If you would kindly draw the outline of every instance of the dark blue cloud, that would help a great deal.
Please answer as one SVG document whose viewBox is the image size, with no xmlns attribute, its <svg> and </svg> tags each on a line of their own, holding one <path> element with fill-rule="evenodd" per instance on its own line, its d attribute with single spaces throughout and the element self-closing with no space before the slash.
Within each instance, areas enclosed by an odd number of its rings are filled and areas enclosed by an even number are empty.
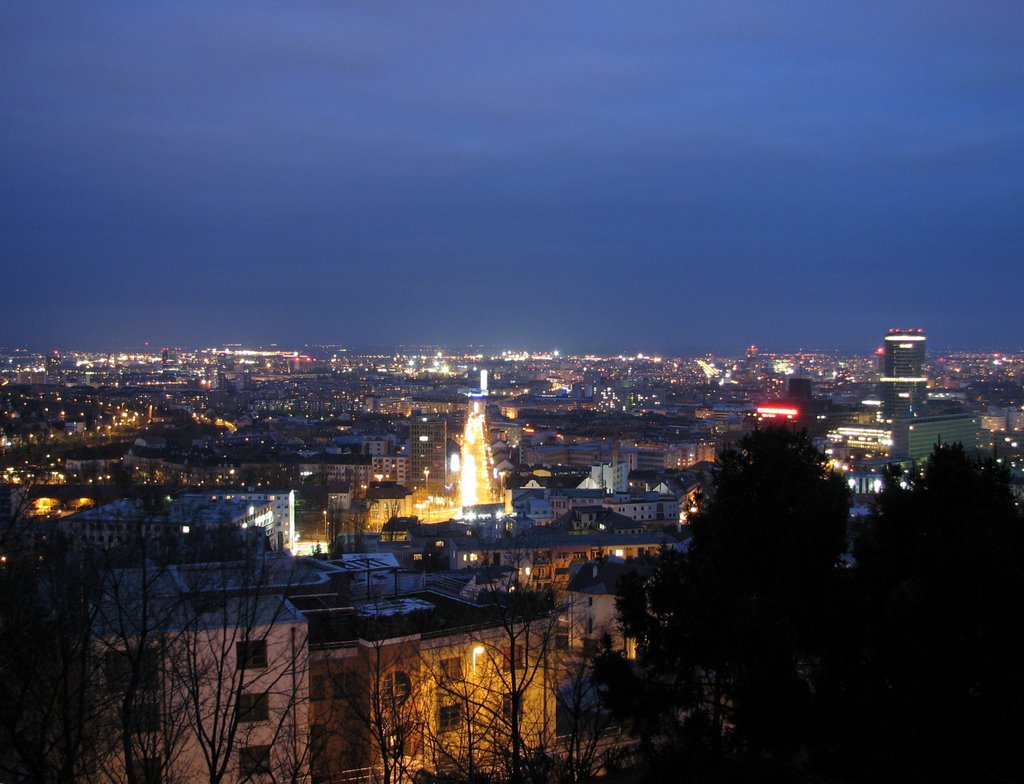
<svg viewBox="0 0 1024 784">
<path fill-rule="evenodd" d="M 1019 345 L 1024 319 L 1016 305 L 1024 232 L 1019 216 L 1024 199 L 1023 7 L 1016 3 L 650 3 L 398 4 L 394 3 L 182 4 L 19 4 L 0 9 L 0 193 L 5 289 L 0 336 L 5 343 L 113 345 L 129 336 L 179 344 L 249 341 L 502 341 L 573 348 L 733 348 L 747 344 L 869 347 L 892 324 L 921 325 L 950 344 Z"/>
</svg>

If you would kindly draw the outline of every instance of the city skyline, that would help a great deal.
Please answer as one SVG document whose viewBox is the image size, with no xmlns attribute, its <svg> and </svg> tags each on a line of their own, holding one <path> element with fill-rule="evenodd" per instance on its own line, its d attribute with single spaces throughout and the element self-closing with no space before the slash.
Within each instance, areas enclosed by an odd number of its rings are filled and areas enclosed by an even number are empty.
<svg viewBox="0 0 1024 784">
<path fill-rule="evenodd" d="M 1022 6 L 999 2 L 980 9 L 956 3 L 808 7 L 801 3 L 655 4 L 627 11 L 612 3 L 467 7 L 460 4 L 286 7 L 230 4 L 213 9 L 188 2 L 130 8 L 102 2 L 71 8 L 44 3 L 8 6 L 0 14 L 6 37 L 0 56 L 0 257 L 5 261 L 0 343 L 46 348 L 64 343 L 69 333 L 86 346 L 341 342 L 388 345 L 415 339 L 425 342 L 555 346 L 565 351 L 725 352 L 750 344 L 866 349 L 889 327 L 921 326 L 934 346 L 1015 348 L 1024 329 L 1017 293 L 1024 228 L 1019 221 L 1024 177 Z"/>
<path fill-rule="evenodd" d="M 532 356 L 548 355 L 580 358 L 590 356 L 605 358 L 680 358 L 706 356 L 742 357 L 752 348 L 765 355 L 817 354 L 866 357 L 880 354 L 885 345 L 885 333 L 880 332 L 875 343 L 861 346 L 784 345 L 767 345 L 761 342 L 738 344 L 719 348 L 694 346 L 688 351 L 654 351 L 643 345 L 626 346 L 620 350 L 609 350 L 605 347 L 591 346 L 576 350 L 567 350 L 554 343 L 549 345 L 527 345 L 524 341 L 508 344 L 495 344 L 456 342 L 446 343 L 376 343 L 272 342 L 266 343 L 204 342 L 193 345 L 179 345 L 149 342 L 138 344 L 112 342 L 102 346 L 81 344 L 65 340 L 51 344 L 31 343 L 0 345 L 0 351 L 15 351 L 41 355 L 53 352 L 91 354 L 133 354 L 159 356 L 162 351 L 197 353 L 226 350 L 294 353 L 326 356 L 343 352 L 357 357 L 378 354 L 417 356 L 443 352 L 447 356 L 467 356 L 480 355 L 491 359 L 520 353 Z M 944 354 L 969 353 L 991 353 L 1010 356 L 1024 353 L 1024 346 L 1011 344 L 991 345 L 940 344 L 924 329 L 928 339 L 927 358 L 932 359 Z"/>
</svg>

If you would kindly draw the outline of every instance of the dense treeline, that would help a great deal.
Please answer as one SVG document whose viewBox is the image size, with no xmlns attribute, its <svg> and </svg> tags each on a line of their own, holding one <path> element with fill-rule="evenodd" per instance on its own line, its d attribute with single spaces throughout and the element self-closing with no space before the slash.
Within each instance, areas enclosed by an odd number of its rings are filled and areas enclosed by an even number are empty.
<svg viewBox="0 0 1024 784">
<path fill-rule="evenodd" d="M 630 664 L 608 648 L 597 658 L 595 675 L 608 704 L 640 737 L 650 779 L 859 781 L 895 777 L 919 781 L 971 780 L 1014 781 L 1024 775 L 1020 729 L 1024 711 L 1024 665 L 1014 643 L 1024 604 L 1024 546 L 1021 516 L 1010 489 L 1009 474 L 992 461 L 974 461 L 958 446 L 939 446 L 919 475 L 892 475 L 869 518 L 847 527 L 848 490 L 804 435 L 770 429 L 756 432 L 724 454 L 714 500 L 695 518 L 689 551 L 664 553 L 653 576 L 627 580 L 617 604 L 624 630 L 640 642 L 638 661 Z"/>
</svg>

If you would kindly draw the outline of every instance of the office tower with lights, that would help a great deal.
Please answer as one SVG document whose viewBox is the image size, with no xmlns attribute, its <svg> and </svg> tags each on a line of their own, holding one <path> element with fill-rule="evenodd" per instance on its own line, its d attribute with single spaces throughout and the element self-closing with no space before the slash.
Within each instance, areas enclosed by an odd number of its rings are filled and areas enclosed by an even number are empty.
<svg viewBox="0 0 1024 784">
<path fill-rule="evenodd" d="M 926 338 L 921 330 L 891 330 L 884 338 L 884 347 L 881 383 L 882 414 L 886 421 L 917 416 L 926 396 L 925 353 Z"/>
<path fill-rule="evenodd" d="M 61 374 L 62 356 L 58 350 L 54 350 L 46 356 L 45 365 L 46 382 L 51 384 L 60 382 L 61 378 Z"/>
<path fill-rule="evenodd" d="M 446 481 L 446 457 L 448 430 L 447 419 L 442 415 L 414 414 L 410 421 L 410 482 L 416 487 L 424 489 L 429 493 L 441 495 Z"/>
</svg>

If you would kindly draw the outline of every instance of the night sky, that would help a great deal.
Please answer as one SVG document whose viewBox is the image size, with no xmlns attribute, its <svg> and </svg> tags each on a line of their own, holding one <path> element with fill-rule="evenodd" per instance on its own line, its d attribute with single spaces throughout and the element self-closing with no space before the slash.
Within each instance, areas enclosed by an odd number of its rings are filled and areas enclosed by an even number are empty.
<svg viewBox="0 0 1024 784">
<path fill-rule="evenodd" d="M 1024 2 L 593 2 L 437 2 L 51 3 L 34 0 L 0 5 L 0 345 L 102 349 L 135 346 L 340 342 L 352 346 L 436 342 L 583 351 L 740 351 L 752 341 L 769 348 L 828 347 L 871 351 L 889 327 L 923 327 L 934 346 L 1024 347 Z"/>
</svg>

